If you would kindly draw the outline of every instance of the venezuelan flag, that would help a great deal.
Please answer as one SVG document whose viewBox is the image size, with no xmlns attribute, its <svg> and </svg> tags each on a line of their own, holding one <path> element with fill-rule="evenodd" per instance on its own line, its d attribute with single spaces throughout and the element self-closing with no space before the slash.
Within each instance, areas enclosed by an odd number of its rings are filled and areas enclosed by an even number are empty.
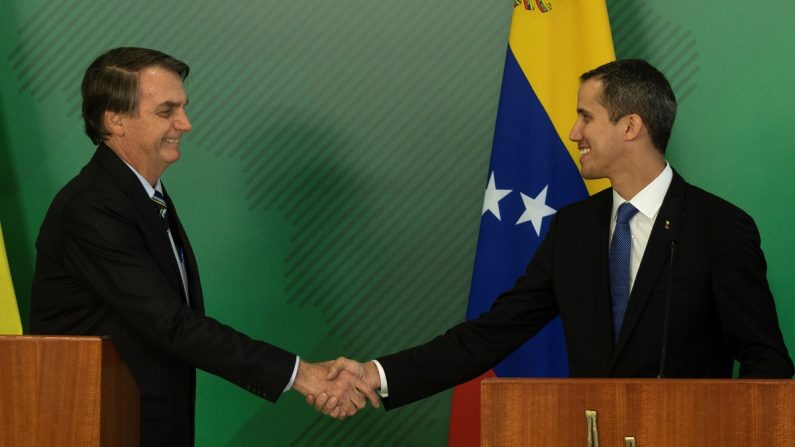
<svg viewBox="0 0 795 447">
<path fill-rule="evenodd" d="M 17 335 L 22 334 L 22 330 L 20 318 L 13 286 L 6 254 L 2 230 L 2 226 L 0 226 L 0 334 L 9 335 Z"/>
<path fill-rule="evenodd" d="M 551 217 L 561 207 L 608 187 L 607 181 L 584 181 L 579 173 L 579 156 L 576 144 L 568 141 L 568 134 L 576 119 L 576 101 L 580 74 L 615 59 L 606 6 L 602 0 L 515 0 L 489 171 L 467 315 L 471 319 L 488 310 L 494 300 L 501 292 L 510 288 L 521 274 L 546 233 Z M 513 354 L 482 377 L 455 388 L 451 412 L 449 446 L 477 446 L 479 442 L 480 381 L 485 377 L 561 377 L 569 375 L 561 322 L 556 319 Z"/>
</svg>

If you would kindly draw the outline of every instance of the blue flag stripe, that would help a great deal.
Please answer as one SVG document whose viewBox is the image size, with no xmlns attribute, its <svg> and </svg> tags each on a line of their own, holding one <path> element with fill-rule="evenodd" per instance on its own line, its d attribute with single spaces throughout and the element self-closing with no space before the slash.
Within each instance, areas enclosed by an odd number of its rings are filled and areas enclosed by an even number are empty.
<svg viewBox="0 0 795 447">
<path fill-rule="evenodd" d="M 539 236 L 532 221 L 517 223 L 526 211 L 522 195 L 538 200 L 542 191 L 546 190 L 545 205 L 555 210 L 575 201 L 586 198 L 588 194 L 579 172 L 509 47 L 507 52 L 488 180 L 493 173 L 497 189 L 512 191 L 499 201 L 500 219 L 487 210 L 482 218 L 467 316 L 471 319 L 488 310 L 496 297 L 502 292 L 510 288 L 522 273 L 547 231 L 552 215 L 542 217 Z M 557 319 L 495 368 L 497 376 L 556 377 L 569 375 L 561 323 Z"/>
</svg>

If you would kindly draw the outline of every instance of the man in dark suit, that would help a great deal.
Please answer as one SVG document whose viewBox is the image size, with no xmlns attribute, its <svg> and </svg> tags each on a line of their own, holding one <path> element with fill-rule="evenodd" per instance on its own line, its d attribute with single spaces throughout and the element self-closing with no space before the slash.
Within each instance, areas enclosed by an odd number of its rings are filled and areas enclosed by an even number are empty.
<svg viewBox="0 0 795 447">
<path fill-rule="evenodd" d="M 87 134 L 98 147 L 88 165 L 57 194 L 43 222 L 37 242 L 36 270 L 32 288 L 31 331 L 40 334 L 109 335 L 131 372 L 141 391 L 141 445 L 186 446 L 194 445 L 195 367 L 222 377 L 274 403 L 290 387 L 304 394 L 325 392 L 337 395 L 345 403 L 333 416 L 344 417 L 364 406 L 364 399 L 357 389 L 366 390 L 375 404 L 378 398 L 359 380 L 350 375 L 337 383 L 325 380 L 327 366 L 307 363 L 281 348 L 253 339 L 205 315 L 204 304 L 196 259 L 175 208 L 160 179 L 163 171 L 180 157 L 180 138 L 192 128 L 185 111 L 188 100 L 182 85 L 190 70 L 186 64 L 158 51 L 138 48 L 118 48 L 101 55 L 88 67 L 82 84 L 83 112 Z"/>
<path fill-rule="evenodd" d="M 623 60 L 606 64 L 581 76 L 576 122 L 569 138 L 578 143 L 583 178 L 609 178 L 613 187 L 558 211 L 542 244 L 513 288 L 498 297 L 490 310 L 476 319 L 459 324 L 426 344 L 363 364 L 340 357 L 334 364 L 330 378 L 339 370 L 349 370 L 380 391 L 387 409 L 407 404 L 479 376 L 502 360 L 559 314 L 563 323 L 572 377 L 660 377 L 731 378 L 734 360 L 739 361 L 741 378 L 790 378 L 794 367 L 783 341 L 767 276 L 758 230 L 750 216 L 730 203 L 685 182 L 663 158 L 676 112 L 675 96 L 665 76 L 643 60 Z M 337 400 L 323 395 L 307 397 L 308 402 L 327 412 L 335 407 Z"/>
</svg>

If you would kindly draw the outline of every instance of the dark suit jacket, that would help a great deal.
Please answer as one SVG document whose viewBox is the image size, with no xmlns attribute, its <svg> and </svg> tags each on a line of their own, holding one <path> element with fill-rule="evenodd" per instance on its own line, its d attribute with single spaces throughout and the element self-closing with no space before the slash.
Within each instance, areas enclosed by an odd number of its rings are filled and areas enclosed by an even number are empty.
<svg viewBox="0 0 795 447">
<path fill-rule="evenodd" d="M 36 270 L 32 288 L 31 331 L 38 334 L 109 335 L 136 380 L 141 393 L 141 445 L 187 446 L 194 443 L 195 366 L 220 376 L 271 401 L 278 399 L 291 376 L 295 361 L 294 355 L 274 346 L 254 340 L 204 315 L 204 305 L 196 260 L 173 203 L 166 193 L 170 228 L 176 242 L 184 248 L 190 297 L 190 308 L 186 302 L 179 271 L 163 222 L 138 178 L 104 143 L 82 171 L 57 194 L 43 222 L 37 242 Z"/>
<path fill-rule="evenodd" d="M 672 279 L 665 377 L 731 377 L 734 359 L 739 360 L 741 377 L 792 377 L 793 366 L 780 332 L 774 302 L 766 278 L 766 268 L 758 231 L 749 215 L 725 201 L 685 182 L 676 172 L 652 230 L 634 285 L 618 342 L 614 345 L 608 266 L 609 229 L 613 193 L 608 189 L 557 212 L 549 231 L 523 275 L 510 290 L 498 297 L 490 311 L 473 320 L 462 323 L 427 344 L 379 359 L 387 376 L 390 397 L 384 402 L 387 409 L 403 405 L 471 379 L 493 367 L 559 314 L 565 332 L 571 376 L 575 377 L 657 377 L 660 366 L 668 278 Z M 675 244 L 672 274 L 669 268 L 672 240 Z"/>
</svg>

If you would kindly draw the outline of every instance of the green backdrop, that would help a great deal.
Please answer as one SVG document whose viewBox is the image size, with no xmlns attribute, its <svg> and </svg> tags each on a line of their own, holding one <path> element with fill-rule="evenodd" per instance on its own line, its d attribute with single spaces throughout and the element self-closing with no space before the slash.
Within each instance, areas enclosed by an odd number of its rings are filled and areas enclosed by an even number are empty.
<svg viewBox="0 0 795 447">
<path fill-rule="evenodd" d="M 79 80 L 91 59 L 108 48 L 125 45 L 154 47 L 187 61 L 193 70 L 187 84 L 194 130 L 183 140 L 183 158 L 163 176 L 197 252 L 209 314 L 247 333 L 292 350 L 308 360 L 323 360 L 342 354 L 364 359 L 425 341 L 464 317 L 513 1 L 464 0 L 455 2 L 342 0 L 334 2 L 233 1 L 59 1 L 5 0 L 0 8 L 0 214 L 23 321 L 27 320 L 37 230 L 53 194 L 85 163 L 93 151 L 79 118 Z M 780 0 L 754 5 L 741 1 L 720 2 L 608 0 L 617 56 L 647 58 L 669 75 L 681 102 L 668 159 L 687 179 L 745 208 L 758 221 L 769 266 L 769 277 L 790 351 L 795 351 L 795 276 L 787 259 L 795 249 L 790 223 L 795 216 L 795 151 L 788 111 L 795 102 L 795 63 L 791 57 L 793 2 Z M 291 391 L 274 406 L 216 377 L 200 373 L 197 412 L 197 445 L 445 445 L 450 392 L 389 413 L 370 409 L 342 423 L 317 416 Z"/>
</svg>

